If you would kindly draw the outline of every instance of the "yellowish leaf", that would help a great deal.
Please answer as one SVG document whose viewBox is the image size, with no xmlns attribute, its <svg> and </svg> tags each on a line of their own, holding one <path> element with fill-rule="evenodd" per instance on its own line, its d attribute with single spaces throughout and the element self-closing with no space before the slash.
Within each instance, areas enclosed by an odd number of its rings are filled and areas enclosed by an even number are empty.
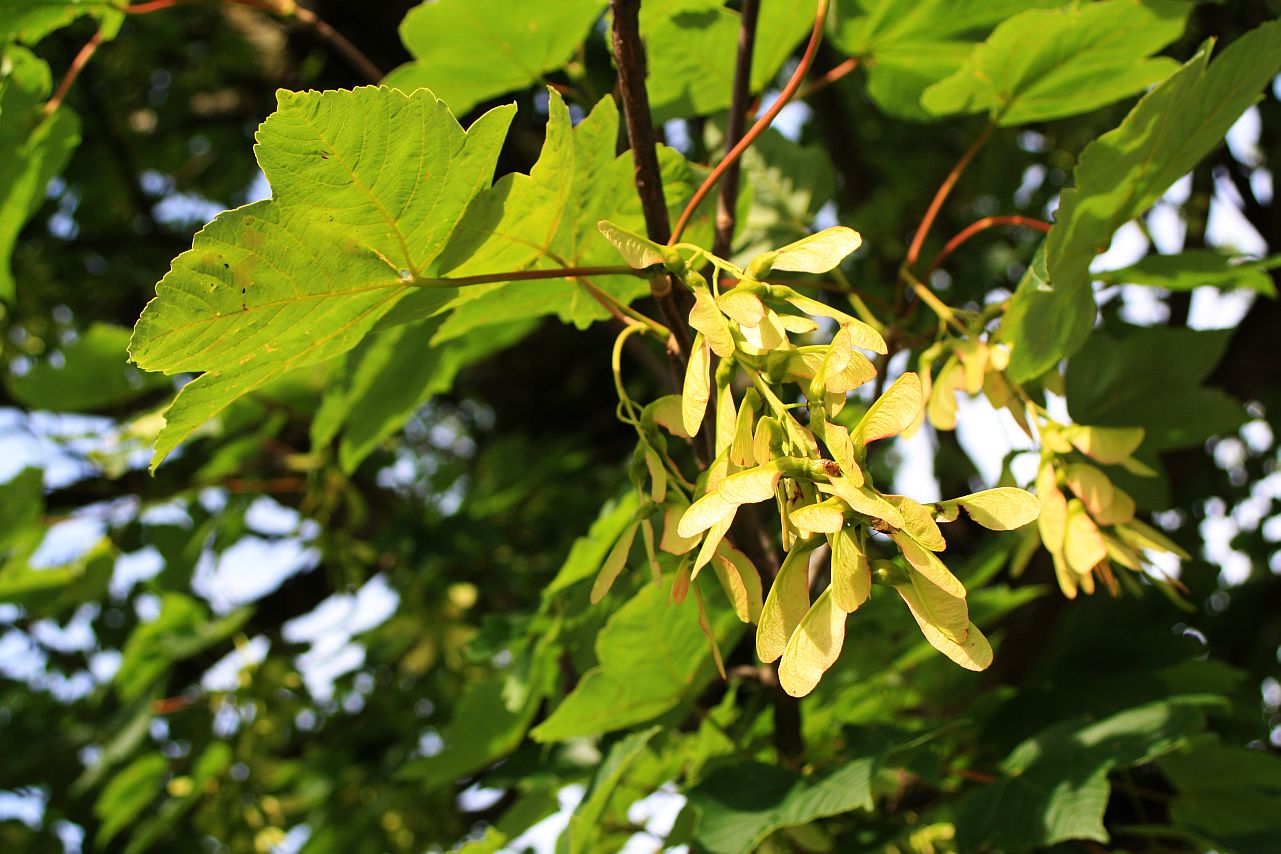
<svg viewBox="0 0 1281 854">
<path fill-rule="evenodd" d="M 795 334 L 807 334 L 818 330 L 818 325 L 815 321 L 808 317 L 781 312 L 778 314 L 780 323 L 787 332 Z"/>
<path fill-rule="evenodd" d="M 779 481 L 782 476 L 782 464 L 777 460 L 767 464 L 738 472 L 727 477 L 717 488 L 717 493 L 735 505 L 761 502 L 773 497 Z"/>
<path fill-rule="evenodd" d="M 1140 571 L 1144 563 L 1142 553 L 1115 536 L 1111 536 L 1105 532 L 1101 532 L 1107 548 L 1109 559 L 1135 571 Z"/>
<path fill-rule="evenodd" d="M 641 528 L 643 536 L 643 541 L 649 566 L 650 566 L 652 579 L 656 586 L 662 586 L 662 572 L 658 560 L 655 548 L 655 536 L 652 522 L 648 518 L 641 521 Z"/>
<path fill-rule="evenodd" d="M 896 588 L 904 600 L 921 630 L 923 635 L 934 648 L 945 655 L 955 663 L 968 670 L 981 671 L 989 667 L 993 659 L 993 652 L 989 642 L 982 632 L 972 622 L 967 625 L 963 642 L 957 642 L 939 630 L 926 619 L 922 617 L 919 601 L 911 587 L 907 585 L 897 585 Z"/>
<path fill-rule="evenodd" d="M 692 568 L 692 576 L 696 578 L 703 567 L 711 563 L 717 551 L 733 522 L 734 514 L 730 514 L 719 521 L 708 529 L 704 535 L 703 541 Z"/>
<path fill-rule="evenodd" d="M 726 383 L 718 386 L 715 437 L 714 444 L 715 452 L 718 456 L 727 451 L 733 442 L 735 435 L 737 415 L 731 387 Z"/>
<path fill-rule="evenodd" d="M 1036 482 L 1037 497 L 1041 505 L 1041 512 L 1037 520 L 1042 540 L 1051 553 L 1062 552 L 1067 522 L 1067 500 L 1057 486 L 1057 477 L 1052 464 L 1047 461 L 1041 464 Z"/>
<path fill-rule="evenodd" d="M 862 244 L 862 237 L 857 231 L 843 226 L 834 226 L 803 238 L 772 252 L 771 270 L 812 273 L 824 273 L 833 269 Z"/>
<path fill-rule="evenodd" d="M 839 498 L 832 498 L 821 502 L 807 505 L 795 509 L 790 513 L 793 524 L 800 530 L 815 533 L 833 533 L 842 529 L 845 522 L 844 516 L 845 506 Z"/>
<path fill-rule="evenodd" d="M 602 235 L 611 242 L 628 265 L 636 269 L 643 269 L 657 265 L 679 262 L 679 255 L 671 248 L 662 246 L 640 235 L 606 220 L 599 220 L 597 226 Z"/>
<path fill-rule="evenodd" d="M 1037 520 L 1042 510 L 1042 502 L 1035 496 L 1024 490 L 1012 487 L 998 487 L 965 496 L 943 503 L 963 507 L 975 522 L 992 530 L 1013 530 Z"/>
<path fill-rule="evenodd" d="M 682 423 L 685 433 L 691 437 L 697 434 L 705 415 L 710 396 L 710 348 L 703 334 L 698 334 L 695 338 L 686 371 L 681 399 L 682 404 L 681 409 Z"/>
<path fill-rule="evenodd" d="M 745 341 L 760 354 L 778 349 L 784 349 L 791 346 L 786 335 L 786 331 L 778 314 L 771 309 L 767 308 L 764 316 L 759 324 L 755 326 L 741 326 L 740 330 Z"/>
<path fill-rule="evenodd" d="M 843 645 L 847 614 L 834 604 L 830 588 L 822 593 L 806 613 L 788 641 L 778 668 L 779 683 L 790 696 L 799 697 L 809 694 L 819 682 L 822 676 L 838 659 Z"/>
<path fill-rule="evenodd" d="M 1064 431 L 1068 440 L 1082 453 L 1104 464 L 1116 464 L 1131 456 L 1143 441 L 1145 431 L 1139 427 L 1102 427 L 1071 425 Z"/>
<path fill-rule="evenodd" d="M 913 538 L 901 531 L 896 531 L 890 535 L 912 567 L 934 586 L 949 596 L 964 599 L 967 594 L 965 587 L 950 571 L 935 553 L 925 548 Z"/>
<path fill-rule="evenodd" d="M 982 389 L 985 375 L 988 369 L 988 352 L 987 345 L 981 341 L 969 340 L 958 345 L 956 351 L 963 368 L 959 387 L 970 395 L 976 394 Z"/>
<path fill-rule="evenodd" d="M 670 554 L 677 555 L 685 554 L 696 546 L 701 538 L 698 534 L 688 537 L 680 535 L 678 531 L 679 521 L 682 516 L 687 510 L 689 506 L 669 505 L 664 508 L 663 532 L 659 545 L 661 550 Z"/>
<path fill-rule="evenodd" d="M 854 447 L 847 429 L 841 425 L 828 422 L 821 422 L 822 438 L 833 460 L 840 466 L 843 476 L 856 486 L 861 486 L 864 482 L 863 474 L 857 460 Z"/>
<path fill-rule="evenodd" d="M 671 602 L 679 606 L 683 602 L 688 592 L 691 582 L 691 576 L 689 568 L 689 563 L 686 561 L 679 566 L 675 574 L 670 595 Z"/>
<path fill-rule="evenodd" d="M 852 439 L 857 446 L 899 434 L 913 423 L 923 404 L 921 385 L 917 374 L 907 371 L 895 381 L 869 409 L 852 433 Z"/>
<path fill-rule="evenodd" d="M 918 624 L 928 624 L 948 639 L 962 645 L 966 640 L 970 625 L 966 600 L 946 593 L 913 568 L 909 567 L 910 584 L 895 585 L 909 606 Z M 910 600 L 905 590 L 912 593 Z"/>
<path fill-rule="evenodd" d="M 727 517 L 732 517 L 737 508 L 737 503 L 731 501 L 715 490 L 701 497 L 687 508 L 681 517 L 676 529 L 677 534 L 683 538 L 691 538 L 712 527 Z"/>
<path fill-rule="evenodd" d="M 946 549 L 946 542 L 932 514 L 923 506 L 909 497 L 896 495 L 885 495 L 884 499 L 899 509 L 903 516 L 904 524 L 900 527 L 918 543 L 931 551 L 938 552 Z"/>
<path fill-rule="evenodd" d="M 1128 523 L 1116 529 L 1117 533 L 1127 542 L 1139 549 L 1149 549 L 1170 553 L 1184 560 L 1191 560 L 1190 555 L 1181 547 L 1147 524 L 1137 519 L 1133 519 Z"/>
<path fill-rule="evenodd" d="M 722 657 L 716 637 L 709 620 L 700 590 L 695 583 L 693 587 L 698 613 L 698 620 L 700 628 L 708 641 L 711 653 L 719 674 L 724 681 L 727 677 Z"/>
<path fill-rule="evenodd" d="M 929 396 L 927 407 L 927 416 L 931 424 L 937 429 L 947 431 L 955 430 L 958 407 L 956 397 L 958 384 L 964 373 L 964 368 L 954 356 L 945 362 L 937 381 L 933 383 Z"/>
<path fill-rule="evenodd" d="M 747 556 L 727 542 L 721 542 L 712 565 L 739 619 L 746 623 L 758 622 L 763 603 L 762 598 L 763 594 L 762 585 L 758 571 Z"/>
<path fill-rule="evenodd" d="M 706 291 L 699 290 L 695 294 L 695 303 L 690 312 L 689 319 L 690 326 L 702 334 L 713 352 L 721 358 L 727 358 L 733 355 L 735 349 L 733 337 L 725 318 L 713 297 Z"/>
<path fill-rule="evenodd" d="M 765 316 L 765 307 L 760 298 L 745 282 L 722 293 L 717 299 L 718 304 L 723 312 L 742 326 L 751 327 L 758 326 Z"/>
<path fill-rule="evenodd" d="M 689 439 L 692 435 L 685 430 L 682 416 L 683 404 L 681 396 L 673 394 L 662 397 L 651 403 L 644 408 L 642 415 L 642 422 L 651 422 L 664 428 L 671 434 L 679 438 Z"/>
<path fill-rule="evenodd" d="M 1095 522 L 1100 525 L 1120 525 L 1130 522 L 1135 516 L 1136 506 L 1133 498 L 1126 492 L 1118 488 L 1114 488 L 1112 503 L 1105 509 L 1095 515 Z"/>
<path fill-rule="evenodd" d="M 1115 489 L 1110 479 L 1099 468 L 1083 463 L 1068 464 L 1064 469 L 1064 483 L 1081 501 L 1089 513 L 1096 518 L 1110 508 L 1115 498 Z"/>
<path fill-rule="evenodd" d="M 756 649 L 758 657 L 764 663 L 774 662 L 782 655 L 793 632 L 809 608 L 809 579 L 808 566 L 810 553 L 817 543 L 817 539 L 797 542 L 787 554 L 766 598 L 761 612 L 756 639 Z"/>
<path fill-rule="evenodd" d="M 1073 499 L 1068 502 L 1067 519 L 1063 550 L 1064 556 L 1069 568 L 1081 575 L 1088 573 L 1107 556 L 1107 547 L 1097 527 L 1080 501 Z"/>
<path fill-rule="evenodd" d="M 872 581 L 870 563 L 860 546 L 856 534 L 850 529 L 844 528 L 830 537 L 831 551 L 831 587 L 833 602 L 843 611 L 851 613 L 869 598 Z"/>
<path fill-rule="evenodd" d="M 749 389 L 745 394 L 742 404 L 739 408 L 735 420 L 734 433 L 729 452 L 729 459 L 735 465 L 741 468 L 745 468 L 754 464 L 753 445 L 753 421 L 759 398 L 754 389 Z"/>
<path fill-rule="evenodd" d="M 757 424 L 753 442 L 753 455 L 758 465 L 765 465 L 777 456 L 781 449 L 783 438 L 783 428 L 776 418 L 767 415 L 760 418 Z"/>
<path fill-rule="evenodd" d="M 875 519 L 879 519 L 893 528 L 898 529 L 903 527 L 904 521 L 901 511 L 882 497 L 879 493 L 862 486 L 856 486 L 847 476 L 830 477 L 830 482 L 817 484 L 818 490 L 838 496 L 854 511 Z"/>
<path fill-rule="evenodd" d="M 657 453 L 650 448 L 645 449 L 645 460 L 651 483 L 650 498 L 657 504 L 662 504 L 666 497 L 667 477 L 666 469 Z"/>
<path fill-rule="evenodd" d="M 610 589 L 625 565 L 633 543 L 638 524 L 634 522 L 626 527 L 606 558 L 595 580 L 590 593 L 590 600 L 593 605 L 600 602 Z"/>
</svg>

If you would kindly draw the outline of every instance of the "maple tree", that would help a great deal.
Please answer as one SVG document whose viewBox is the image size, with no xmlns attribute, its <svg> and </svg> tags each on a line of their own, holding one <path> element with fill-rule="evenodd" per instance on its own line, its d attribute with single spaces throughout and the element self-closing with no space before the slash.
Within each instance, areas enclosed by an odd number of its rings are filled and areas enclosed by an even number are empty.
<svg viewBox="0 0 1281 854">
<path fill-rule="evenodd" d="M 0 301 L 12 470 L 0 471 L 0 612 L 9 661 L 0 682 L 1 792 L 32 814 L 0 824 L 5 846 L 184 851 L 197 839 L 232 850 L 503 850 L 557 837 L 557 851 L 612 851 L 637 843 L 712 852 L 785 851 L 1266 850 L 1281 827 L 1274 529 L 1276 260 L 1235 244 L 1209 222 L 1231 210 L 1269 246 L 1281 239 L 1269 183 L 1280 123 L 1281 27 L 1264 3 L 1200 4 L 1178 0 L 821 0 L 801 5 L 762 0 L 440 0 L 368 10 L 287 0 L 0 0 Z M 1240 329 L 1200 329 L 1192 298 L 1216 292 L 1242 302 Z M 1252 151 L 1223 141 L 1252 118 L 1260 128 Z M 663 819 L 645 817 L 665 795 L 680 798 Z M 1127 232 L 1140 251 L 1117 262 Z"/>
</svg>

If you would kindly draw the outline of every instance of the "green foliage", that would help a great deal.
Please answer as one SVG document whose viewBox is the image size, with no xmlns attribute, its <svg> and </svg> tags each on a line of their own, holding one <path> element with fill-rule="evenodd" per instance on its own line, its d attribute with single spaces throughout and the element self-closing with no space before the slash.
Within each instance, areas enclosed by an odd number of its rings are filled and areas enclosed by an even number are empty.
<svg viewBox="0 0 1281 854">
<path fill-rule="evenodd" d="M 27 50 L 0 42 L 0 300 L 13 300 L 15 293 L 15 283 L 11 275 L 9 258 L 20 231 L 42 201 L 46 185 L 63 170 L 79 142 L 80 126 L 76 115 L 66 107 L 46 115 L 41 107 L 53 89 L 49 67 Z"/>
<path fill-rule="evenodd" d="M 53 850 L 78 835 L 86 850 L 185 851 L 202 839 L 232 851 L 614 851 L 637 844 L 702 852 L 1271 851 L 1281 826 L 1277 715 L 1276 438 L 1281 432 L 1275 353 L 1280 217 L 1267 186 L 1278 160 L 1281 27 L 1266 4 L 1119 0 L 761 1 L 750 73 L 736 80 L 747 3 L 695 0 L 370 4 L 266 2 L 0 2 L 0 804 L 30 818 L 0 818 L 0 850 Z M 758 116 L 798 67 L 798 102 L 723 171 L 734 88 Z M 638 8 L 649 104 L 660 141 L 650 140 L 620 79 L 613 27 Z"/>
<path fill-rule="evenodd" d="M 1075 188 L 1064 192 L 1056 217 L 1056 226 L 1047 239 L 1043 269 L 1035 262 L 1020 284 L 1005 323 L 1005 337 L 1014 345 L 1010 373 L 1015 382 L 1040 376 L 1060 359 L 1076 352 L 1083 345 L 1092 325 L 1094 305 L 1088 267 L 1093 256 L 1107 245 L 1116 229 L 1151 206 L 1174 182 L 1223 139 L 1223 135 L 1281 65 L 1281 23 L 1272 22 L 1243 36 L 1211 63 L 1211 45 L 1205 45 L 1181 69 L 1144 96 L 1119 126 L 1086 147 L 1074 172 Z"/>
</svg>

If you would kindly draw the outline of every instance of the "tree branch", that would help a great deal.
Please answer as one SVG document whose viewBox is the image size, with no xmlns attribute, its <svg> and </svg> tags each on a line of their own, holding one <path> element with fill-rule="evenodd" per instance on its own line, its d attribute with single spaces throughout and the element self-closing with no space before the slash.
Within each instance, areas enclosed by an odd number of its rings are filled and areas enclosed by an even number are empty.
<svg viewBox="0 0 1281 854">
<path fill-rule="evenodd" d="M 686 206 L 679 219 L 668 242 L 670 246 L 678 241 L 700 203 L 726 172 L 773 121 L 798 90 L 813 61 L 821 40 L 829 4 L 828 0 L 818 0 L 814 25 L 809 42 L 797 68 L 775 101 L 707 177 Z"/>
<path fill-rule="evenodd" d="M 730 111 L 726 129 L 725 146 L 727 151 L 732 149 L 742 137 L 745 129 L 751 94 L 751 70 L 760 0 L 743 0 L 737 59 Z M 735 214 L 739 188 L 740 163 L 736 160 L 726 168 L 718 199 L 713 255 L 723 258 L 729 258 L 735 226 Z"/>
<path fill-rule="evenodd" d="M 924 242 L 942 205 L 952 190 L 956 182 L 991 134 L 994 125 L 989 123 L 982 132 L 962 155 L 939 187 L 920 223 L 907 253 L 904 266 L 909 268 L 915 264 L 918 259 Z"/>
<path fill-rule="evenodd" d="M 634 164 L 635 182 L 642 206 L 649 239 L 657 243 L 666 243 L 670 236 L 670 226 L 656 150 L 656 140 L 645 81 L 646 67 L 639 25 L 640 0 L 611 0 L 613 15 L 612 47 L 618 76 L 618 87 Z M 692 346 L 684 314 L 676 303 L 671 276 L 665 273 L 651 278 L 651 294 L 658 303 L 678 348 L 678 360 L 682 366 L 688 359 Z"/>
<path fill-rule="evenodd" d="M 928 277 L 934 270 L 938 269 L 946 258 L 975 234 L 993 227 L 1004 225 L 1021 226 L 1047 233 L 1052 229 L 1052 223 L 1037 219 L 1016 215 L 984 217 L 966 227 L 948 242 L 929 264 L 923 276 Z"/>
<path fill-rule="evenodd" d="M 55 112 L 64 100 L 71 88 L 102 41 L 102 31 L 98 30 L 81 49 L 74 58 L 56 91 L 43 107 L 43 115 L 48 116 Z"/>
</svg>

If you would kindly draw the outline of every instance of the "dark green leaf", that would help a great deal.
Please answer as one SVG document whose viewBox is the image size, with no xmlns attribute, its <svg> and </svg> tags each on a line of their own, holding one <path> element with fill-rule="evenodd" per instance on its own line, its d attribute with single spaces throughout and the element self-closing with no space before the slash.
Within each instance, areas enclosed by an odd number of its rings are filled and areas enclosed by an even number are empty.
<svg viewBox="0 0 1281 854">
<path fill-rule="evenodd" d="M 778 766 L 752 762 L 718 767 L 689 792 L 689 801 L 703 813 L 696 832 L 696 840 L 709 851 L 719 854 L 733 854 L 753 850 L 770 834 L 779 829 L 803 825 L 820 818 L 836 815 L 858 809 L 871 810 L 873 806 L 871 786 L 876 760 L 864 757 L 830 771 L 810 777 L 799 775 Z"/>
<path fill-rule="evenodd" d="M 413 8 L 400 25 L 400 37 L 415 60 L 394 70 L 383 83 L 408 93 L 421 88 L 431 89 L 460 118 L 479 103 L 532 85 L 569 61 L 607 5 L 603 0 L 559 0 L 552 4 L 512 3 L 507 0 L 434 0 Z"/>
<path fill-rule="evenodd" d="M 1136 426 L 1145 428 L 1144 446 L 1151 450 L 1165 450 L 1199 443 L 1210 436 L 1232 432 L 1247 419 L 1243 405 L 1220 390 L 1201 386 L 1222 355 L 1231 337 L 1231 331 L 1199 331 L 1167 327 L 1126 327 L 1116 332 L 1097 332 L 1087 347 L 1069 361 L 1066 384 L 1069 411 L 1077 423 L 1101 426 Z"/>
</svg>

